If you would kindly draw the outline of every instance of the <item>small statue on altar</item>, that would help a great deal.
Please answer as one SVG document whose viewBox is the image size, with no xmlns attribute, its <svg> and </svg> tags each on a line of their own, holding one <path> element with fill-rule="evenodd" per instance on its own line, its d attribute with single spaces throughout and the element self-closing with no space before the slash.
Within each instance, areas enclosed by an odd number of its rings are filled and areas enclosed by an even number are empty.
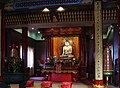
<svg viewBox="0 0 120 88">
<path fill-rule="evenodd" d="M 65 42 L 65 45 L 63 47 L 63 51 L 62 55 L 65 55 L 72 54 L 72 47 L 67 39 Z"/>
</svg>

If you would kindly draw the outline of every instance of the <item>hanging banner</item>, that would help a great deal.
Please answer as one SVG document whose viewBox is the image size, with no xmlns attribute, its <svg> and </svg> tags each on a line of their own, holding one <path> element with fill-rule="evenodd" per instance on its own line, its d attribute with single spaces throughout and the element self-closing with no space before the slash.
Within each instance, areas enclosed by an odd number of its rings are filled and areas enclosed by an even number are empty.
<svg viewBox="0 0 120 88">
<path fill-rule="evenodd" d="M 103 80 L 103 43 L 102 40 L 103 42 L 102 33 L 102 11 L 101 7 L 102 9 L 101 5 L 101 1 L 95 1 L 94 4 L 94 9 L 95 23 L 95 80 Z"/>
</svg>

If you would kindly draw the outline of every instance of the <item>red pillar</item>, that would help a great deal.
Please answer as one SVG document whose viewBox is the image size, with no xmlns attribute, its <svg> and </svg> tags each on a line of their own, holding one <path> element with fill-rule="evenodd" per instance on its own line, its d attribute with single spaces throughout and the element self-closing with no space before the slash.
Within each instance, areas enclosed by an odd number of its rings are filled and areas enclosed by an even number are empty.
<svg viewBox="0 0 120 88">
<path fill-rule="evenodd" d="M 27 63 L 27 54 L 28 42 L 28 38 L 27 40 L 28 35 L 27 37 L 28 32 L 28 28 L 26 27 L 22 27 L 22 58 L 24 63 L 23 64 L 23 68 L 24 66 L 23 70 L 26 71 Z"/>
</svg>

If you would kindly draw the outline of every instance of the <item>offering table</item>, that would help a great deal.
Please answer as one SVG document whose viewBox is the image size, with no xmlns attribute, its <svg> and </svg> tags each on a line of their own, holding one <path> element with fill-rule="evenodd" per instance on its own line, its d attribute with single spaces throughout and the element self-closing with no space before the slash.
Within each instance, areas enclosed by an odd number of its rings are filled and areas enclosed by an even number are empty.
<svg viewBox="0 0 120 88">
<path fill-rule="evenodd" d="M 47 74 L 48 78 L 47 80 L 55 82 L 59 82 L 68 81 L 66 82 L 76 81 L 76 78 L 77 70 L 63 70 L 57 71 L 54 69 L 44 69 L 43 68 L 42 73 Z"/>
</svg>

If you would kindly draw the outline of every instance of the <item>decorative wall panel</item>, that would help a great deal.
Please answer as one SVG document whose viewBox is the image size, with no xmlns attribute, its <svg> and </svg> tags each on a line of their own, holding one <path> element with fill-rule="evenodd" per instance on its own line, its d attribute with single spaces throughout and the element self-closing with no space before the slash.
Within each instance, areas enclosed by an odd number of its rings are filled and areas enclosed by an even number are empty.
<svg viewBox="0 0 120 88">
<path fill-rule="evenodd" d="M 73 11 L 59 12 L 55 12 L 57 13 L 53 15 L 52 13 L 48 13 L 36 12 L 30 13 L 29 11 L 28 13 L 26 12 L 22 13 L 24 12 L 21 12 L 13 14 L 6 14 L 6 25 L 15 25 L 30 24 L 35 24 L 44 23 L 48 23 L 63 22 L 82 22 L 86 21 L 86 22 L 90 21 L 94 21 L 94 17 L 93 12 L 92 10 L 82 10 L 80 11 Z M 117 17 L 117 10 L 115 9 L 108 9 L 110 10 L 106 9 L 108 10 L 103 10 L 103 15 L 102 13 L 103 18 L 101 19 L 106 20 L 115 20 L 119 19 Z M 54 22 L 54 18 L 56 19 Z"/>
</svg>

